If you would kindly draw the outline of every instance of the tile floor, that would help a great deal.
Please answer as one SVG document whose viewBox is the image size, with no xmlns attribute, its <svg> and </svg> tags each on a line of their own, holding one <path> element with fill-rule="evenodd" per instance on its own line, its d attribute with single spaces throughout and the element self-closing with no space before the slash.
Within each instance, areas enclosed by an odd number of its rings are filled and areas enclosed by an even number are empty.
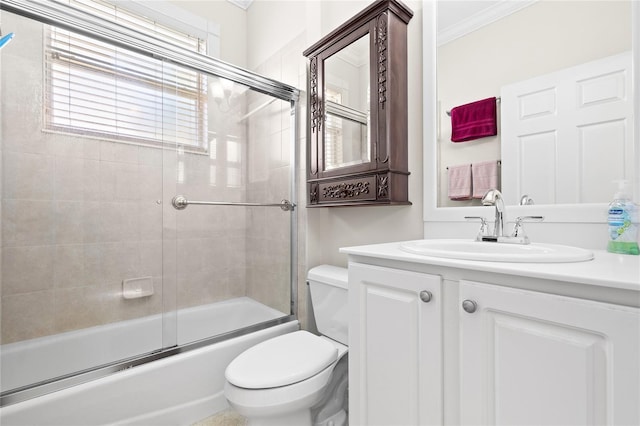
<svg viewBox="0 0 640 426">
<path fill-rule="evenodd" d="M 246 426 L 246 419 L 234 411 L 229 409 L 195 423 L 191 426 Z"/>
</svg>

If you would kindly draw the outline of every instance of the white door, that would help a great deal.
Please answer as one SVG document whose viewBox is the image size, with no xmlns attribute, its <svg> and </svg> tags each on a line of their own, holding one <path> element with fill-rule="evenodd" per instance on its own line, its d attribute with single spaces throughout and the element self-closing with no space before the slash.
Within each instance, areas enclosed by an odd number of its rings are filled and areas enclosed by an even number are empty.
<svg viewBox="0 0 640 426">
<path fill-rule="evenodd" d="M 503 87 L 501 91 L 501 137 L 503 192 L 508 204 L 517 204 L 521 196 L 527 194 L 538 204 L 608 202 L 617 188 L 611 181 L 631 178 L 633 155 L 632 140 L 631 53 L 627 52 Z"/>
<path fill-rule="evenodd" d="M 640 425 L 640 309 L 472 282 L 461 281 L 459 297 L 460 307 L 461 423 L 465 425 Z M 471 301 L 476 304 L 475 312 L 468 313 L 461 307 L 464 300 L 472 309 Z"/>
<path fill-rule="evenodd" d="M 371 426 L 378 425 L 442 425 L 442 395 L 441 278 L 437 276 L 354 263 L 349 263 L 349 303 L 350 307 L 349 348 L 350 424 Z"/>
</svg>

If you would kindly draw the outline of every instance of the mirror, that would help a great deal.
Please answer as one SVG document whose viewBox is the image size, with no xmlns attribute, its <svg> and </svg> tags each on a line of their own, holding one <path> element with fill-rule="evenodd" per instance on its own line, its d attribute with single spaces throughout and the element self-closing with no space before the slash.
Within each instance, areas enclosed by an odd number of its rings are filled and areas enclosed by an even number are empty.
<svg viewBox="0 0 640 426">
<path fill-rule="evenodd" d="M 615 191 L 614 179 L 635 179 L 637 164 L 638 142 L 633 140 L 633 95 L 631 91 L 632 1 L 508 1 L 438 1 L 437 70 L 436 138 L 437 142 L 437 207 L 480 206 L 480 200 L 454 201 L 448 197 L 448 167 L 461 164 L 500 160 L 501 188 L 508 205 L 518 204 L 522 195 L 529 195 L 537 205 L 558 204 L 607 203 Z M 557 117 L 557 127 L 548 131 L 551 138 L 532 138 L 526 149 L 514 151 L 513 145 L 525 139 L 514 129 L 517 109 L 522 107 L 522 96 L 505 97 L 514 86 L 537 81 L 547 86 L 521 90 L 538 93 L 552 85 L 547 79 L 578 74 L 582 66 L 623 54 L 628 56 L 628 68 L 620 83 L 627 116 L 606 119 L 608 112 L 599 112 L 596 119 L 607 126 L 581 125 L 575 148 L 566 148 L 564 156 L 555 154 L 570 138 L 559 129 L 574 119 L 566 114 L 562 102 L 553 98 L 549 107 Z M 451 143 L 451 121 L 447 113 L 453 107 L 493 96 L 502 98 L 498 103 L 498 135 L 461 143 Z M 449 19 L 466 11 L 473 14 L 455 25 Z M 523 185 L 534 193 L 513 186 L 528 177 L 533 183 Z M 604 107 L 619 107 L 608 98 L 601 102 Z M 492 20 L 489 24 L 482 23 L 483 17 Z M 576 185 L 566 188 L 572 179 Z M 574 98 L 565 102 L 574 105 Z M 546 143 L 548 151 L 541 150 Z"/>
<path fill-rule="evenodd" d="M 370 79 L 369 52 L 370 38 L 368 33 L 324 60 L 325 79 L 324 94 L 325 113 L 324 152 L 324 170 L 330 170 L 358 164 L 367 163 L 371 160 L 370 139 L 370 89 Z"/>
</svg>

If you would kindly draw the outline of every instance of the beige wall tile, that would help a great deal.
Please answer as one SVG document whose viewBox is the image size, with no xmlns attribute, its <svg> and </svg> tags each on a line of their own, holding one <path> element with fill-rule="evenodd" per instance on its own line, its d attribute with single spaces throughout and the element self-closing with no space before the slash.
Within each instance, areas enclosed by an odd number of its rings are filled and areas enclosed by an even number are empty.
<svg viewBox="0 0 640 426">
<path fill-rule="evenodd" d="M 95 282 L 88 280 L 85 271 L 85 248 L 83 244 L 73 244 L 69 245 L 56 245 L 55 248 L 53 274 L 53 280 L 56 288 L 62 288 L 86 286 L 95 284 Z"/>
<path fill-rule="evenodd" d="M 58 244 L 65 244 L 82 243 L 85 239 L 85 229 L 81 224 L 83 223 L 84 203 L 81 201 L 58 201 L 54 203 L 54 212 L 55 218 L 53 227 L 54 235 L 54 241 Z"/>
<path fill-rule="evenodd" d="M 36 292 L 2 297 L 2 319 L 1 323 L 2 331 L 2 343 L 4 344 L 38 337 L 55 333 L 57 330 L 54 321 L 55 313 L 54 295 L 53 291 Z"/>
<path fill-rule="evenodd" d="M 163 237 L 163 208 L 161 204 L 157 204 L 155 200 L 145 200 L 147 201 L 142 201 L 138 204 L 139 224 L 139 237 L 141 241 L 154 240 L 161 240 Z"/>
<path fill-rule="evenodd" d="M 102 245 L 101 258 L 101 268 L 103 281 L 106 283 L 114 283 L 121 282 L 125 279 L 136 278 L 142 275 L 141 274 L 140 247 L 138 242 L 117 242 L 113 243 L 106 243 Z"/>
<path fill-rule="evenodd" d="M 153 241 L 143 241 L 139 242 L 140 258 L 140 265 L 138 273 L 142 276 L 162 276 L 163 270 L 163 247 L 162 240 L 155 240 Z"/>
<path fill-rule="evenodd" d="M 149 201 L 154 201 L 162 199 L 163 186 L 162 183 L 162 166 L 153 165 L 149 166 L 145 165 L 138 165 L 138 176 L 139 198 L 140 200 Z"/>
<path fill-rule="evenodd" d="M 174 195 L 181 193 L 192 199 L 235 201 L 276 202 L 289 196 L 289 115 L 286 102 L 276 101 L 248 122 L 237 123 L 231 115 L 219 115 L 219 133 L 238 136 L 242 150 L 240 187 L 230 186 L 235 168 L 228 168 L 227 150 L 221 149 L 215 156 L 178 153 L 172 151 L 52 133 L 41 133 L 41 104 L 32 99 L 42 99 L 42 70 L 37 68 L 15 94 L 15 102 L 9 109 L 3 92 L 2 136 L 4 149 L 12 152 L 4 160 L 2 226 L 3 259 L 2 282 L 2 339 L 11 341 L 34 337 L 152 314 L 161 311 L 207 303 L 248 294 L 284 312 L 289 310 L 288 241 L 288 214 L 276 209 L 190 206 L 186 211 L 177 212 L 169 203 Z M 132 300 L 122 299 L 122 279 L 153 275 L 155 293 L 152 297 Z M 269 64 L 270 74 L 295 79 L 297 72 L 285 72 L 280 55 Z M 268 100 L 268 96 L 248 92 L 245 99 L 238 99 L 242 108 L 250 99 L 255 107 Z M 3 67 L 2 89 L 10 86 Z M 34 66 L 18 58 L 13 64 Z M 247 143 L 247 128 L 251 129 L 252 141 Z M 22 195 L 30 200 L 11 200 Z M 41 198 L 56 202 L 37 202 Z"/>
<path fill-rule="evenodd" d="M 47 201 L 19 200 L 11 200 L 5 199 L 3 202 L 3 218 L 2 222 L 3 244 L 6 248 L 8 246 L 25 245 L 47 245 L 53 243 L 55 216 L 54 203 Z"/>
<path fill-rule="evenodd" d="M 4 154 L 5 158 L 5 166 L 3 178 L 3 194 L 5 198 L 12 199 L 49 200 L 53 198 L 53 185 L 54 167 L 53 158 L 47 155 L 16 152 L 9 151 Z"/>
<path fill-rule="evenodd" d="M 136 202 L 107 202 L 100 204 L 100 225 L 104 241 L 112 242 L 123 241 L 135 241 L 139 239 L 139 204 Z"/>
<path fill-rule="evenodd" d="M 54 292 L 55 314 L 55 327 L 56 333 L 95 326 L 106 322 L 105 319 L 108 318 L 108 310 L 105 303 L 106 293 L 102 286 L 88 286 L 81 287 L 58 289 Z"/>
<path fill-rule="evenodd" d="M 54 264 L 54 256 L 55 246 L 43 246 L 9 247 L 3 249 L 2 254 L 2 273 L 3 277 L 2 284 L 2 295 L 5 296 L 47 290 L 53 288 Z"/>
<path fill-rule="evenodd" d="M 114 175 L 115 181 L 115 201 L 135 201 L 140 199 L 140 186 L 138 164 L 119 163 L 115 163 Z"/>
<path fill-rule="evenodd" d="M 56 157 L 55 162 L 54 196 L 56 200 L 96 200 L 99 196 L 99 162 L 94 160 L 87 160 L 80 158 Z"/>
</svg>

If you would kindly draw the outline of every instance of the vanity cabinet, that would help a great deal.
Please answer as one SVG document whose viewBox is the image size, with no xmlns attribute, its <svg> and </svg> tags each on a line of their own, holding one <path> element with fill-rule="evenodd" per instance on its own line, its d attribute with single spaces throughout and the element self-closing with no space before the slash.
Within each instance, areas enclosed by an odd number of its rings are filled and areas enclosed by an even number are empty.
<svg viewBox="0 0 640 426">
<path fill-rule="evenodd" d="M 501 424 L 506 425 L 528 424 L 543 425 L 623 425 L 640 424 L 640 319 L 638 309 L 605 303 L 463 280 L 459 284 L 460 330 L 460 424 L 489 425 Z"/>
<path fill-rule="evenodd" d="M 441 366 L 442 313 L 441 280 L 440 276 L 354 263 L 349 263 L 350 340 L 349 345 L 349 375 L 350 425 L 399 425 L 442 424 L 442 375 Z"/>
<path fill-rule="evenodd" d="M 547 264 L 543 273 L 535 263 L 519 276 L 512 266 L 490 262 L 463 262 L 443 259 L 435 265 L 399 250 L 391 244 L 340 249 L 349 254 L 350 424 L 357 425 L 640 425 L 640 289 L 638 259 L 620 259 L 605 253 L 608 263 L 596 267 L 598 259 L 588 263 L 589 267 L 568 264 L 558 267 Z M 623 264 L 627 269 L 609 280 L 605 277 Z M 583 271 L 582 276 L 565 281 L 572 270 Z"/>
<path fill-rule="evenodd" d="M 408 204 L 408 161 L 407 140 L 408 136 L 407 105 L 407 26 L 413 15 L 412 11 L 397 0 L 378 0 L 302 53 L 309 58 L 308 107 L 307 189 L 308 207 L 324 207 L 353 205 Z"/>
</svg>

